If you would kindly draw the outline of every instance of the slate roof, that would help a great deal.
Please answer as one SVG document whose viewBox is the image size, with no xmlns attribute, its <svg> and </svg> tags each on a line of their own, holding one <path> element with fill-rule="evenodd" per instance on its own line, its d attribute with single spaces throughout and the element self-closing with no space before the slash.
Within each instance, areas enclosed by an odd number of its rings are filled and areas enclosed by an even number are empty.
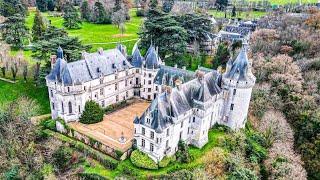
<svg viewBox="0 0 320 180">
<path fill-rule="evenodd" d="M 135 124 L 140 124 L 144 125 L 153 129 L 158 133 L 160 133 L 170 125 L 174 123 L 173 117 L 177 117 L 180 115 L 185 113 L 190 110 L 194 107 L 204 108 L 202 104 L 212 99 L 213 96 L 221 92 L 221 75 L 216 71 L 212 71 L 207 73 L 201 78 L 197 78 L 183 84 L 178 88 L 173 88 L 171 92 L 167 91 L 161 94 L 157 97 L 143 114 L 140 118 L 136 118 L 134 121 Z M 147 123 L 146 118 L 150 118 L 151 123 Z M 148 117 L 149 113 L 151 117 Z"/>
<path fill-rule="evenodd" d="M 167 85 L 173 87 L 175 86 L 175 81 L 178 79 L 180 79 L 182 83 L 187 82 L 195 78 L 195 74 L 194 72 L 178 68 L 162 65 L 161 64 L 158 72 L 156 75 L 154 80 L 155 84 L 162 85 Z"/>
<path fill-rule="evenodd" d="M 152 45 L 151 45 L 148 50 L 146 54 L 145 63 L 146 68 L 150 69 L 157 68 L 159 67 L 160 63 L 159 61 L 160 59 L 157 52 L 156 51 L 154 46 Z"/>
<path fill-rule="evenodd" d="M 98 78 L 102 76 L 110 75 L 117 71 L 122 71 L 129 68 L 132 68 L 132 66 L 118 49 L 111 49 L 111 50 L 96 52 L 98 53 L 83 53 L 83 60 L 75 61 L 76 62 L 67 63 L 64 59 L 58 58 L 56 63 L 54 67 L 46 78 L 47 80 L 52 81 L 56 81 L 60 83 L 64 83 L 66 85 L 77 84 L 93 80 Z"/>
<path fill-rule="evenodd" d="M 227 32 L 236 33 L 243 35 L 241 36 L 246 36 L 251 32 L 251 28 L 247 27 L 244 27 L 232 25 L 228 25 L 223 29 Z"/>
<path fill-rule="evenodd" d="M 232 60 L 228 61 L 228 66 L 232 65 L 229 71 L 225 72 L 224 76 L 227 78 L 234 79 L 242 80 L 246 80 L 248 79 L 247 74 L 249 63 L 246 51 L 246 47 L 242 47 L 242 48 L 236 59 L 233 62 L 231 61 Z"/>
<path fill-rule="evenodd" d="M 138 47 L 136 47 L 133 52 L 131 59 L 131 63 L 134 67 L 138 67 L 140 68 L 142 66 L 144 59 L 141 55 L 140 50 L 139 51 Z"/>
</svg>

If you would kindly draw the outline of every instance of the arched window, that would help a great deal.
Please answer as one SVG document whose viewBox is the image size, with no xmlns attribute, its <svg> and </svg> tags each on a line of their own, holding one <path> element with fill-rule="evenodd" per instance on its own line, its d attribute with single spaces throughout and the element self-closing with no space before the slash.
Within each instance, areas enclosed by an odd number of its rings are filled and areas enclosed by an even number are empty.
<svg viewBox="0 0 320 180">
<path fill-rule="evenodd" d="M 69 114 L 73 113 L 72 112 L 72 105 L 70 101 L 68 104 L 69 110 Z"/>
</svg>

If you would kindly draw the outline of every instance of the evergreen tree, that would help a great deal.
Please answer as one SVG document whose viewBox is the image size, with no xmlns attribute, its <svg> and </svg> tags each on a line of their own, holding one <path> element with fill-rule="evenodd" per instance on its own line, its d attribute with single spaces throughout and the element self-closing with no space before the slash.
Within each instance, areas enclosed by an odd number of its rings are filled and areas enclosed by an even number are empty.
<svg viewBox="0 0 320 180">
<path fill-rule="evenodd" d="M 38 10 L 37 9 L 36 14 L 34 18 L 34 21 L 32 29 L 32 33 L 33 41 L 37 41 L 42 39 L 45 31 L 46 31 L 46 27 L 42 14 L 41 16 L 41 12 Z"/>
<path fill-rule="evenodd" d="M 115 0 L 115 4 L 113 10 L 113 12 L 116 12 L 122 9 L 122 1 L 120 0 Z"/>
<path fill-rule="evenodd" d="M 216 54 L 213 59 L 213 69 L 217 69 L 220 66 L 225 67 L 228 60 L 229 60 L 230 56 L 229 49 L 228 51 L 228 46 L 226 44 L 220 43 L 222 44 L 219 44 Z"/>
<path fill-rule="evenodd" d="M 48 10 L 47 8 L 48 4 L 48 0 L 36 0 L 36 5 L 38 9 L 42 12 L 44 12 Z"/>
<path fill-rule="evenodd" d="M 3 30 L 2 28 L 3 36 L 4 38 L 7 43 L 12 45 L 15 48 L 22 48 L 24 39 L 27 38 L 28 33 L 28 29 L 25 24 L 25 18 L 19 14 L 15 14 L 15 15 L 8 17 L 8 19 L 3 23 L 5 24 Z"/>
<path fill-rule="evenodd" d="M 228 4 L 228 0 L 216 0 L 215 6 L 220 10 L 224 10 L 227 6 Z"/>
<path fill-rule="evenodd" d="M 38 42 L 34 44 L 34 46 L 32 50 L 33 54 L 32 56 L 39 60 L 45 60 L 45 61 L 49 60 L 50 56 L 51 55 L 56 53 L 56 51 L 57 47 L 61 46 L 62 47 L 64 51 L 64 55 L 67 61 L 70 62 L 78 60 L 81 58 L 81 53 L 84 51 L 89 51 L 91 47 L 91 46 L 86 45 L 82 45 L 80 40 L 76 37 L 64 36 L 65 37 L 61 37 L 53 38 L 49 40 L 43 40 Z"/>
<path fill-rule="evenodd" d="M 104 112 L 102 108 L 95 102 L 91 100 L 92 101 L 87 101 L 85 104 L 85 108 L 80 118 L 80 122 L 86 124 L 91 124 L 101 122 L 103 119 Z"/>
<path fill-rule="evenodd" d="M 147 18 L 151 19 L 152 17 L 159 16 L 163 14 L 163 12 L 161 12 L 161 10 L 158 5 L 158 0 L 150 0 L 149 5 L 149 9 L 147 13 Z"/>
<path fill-rule="evenodd" d="M 54 11 L 55 7 L 55 1 L 53 0 L 48 0 L 47 3 L 47 9 L 50 11 Z"/>
<path fill-rule="evenodd" d="M 24 16 L 25 16 L 27 12 L 27 8 L 26 5 L 21 2 L 21 0 L 0 0 L 0 14 L 5 17 L 13 16 L 13 15 L 18 13 Z"/>
<path fill-rule="evenodd" d="M 77 29 L 81 28 L 80 24 L 82 23 L 81 20 L 80 16 L 76 8 L 72 5 L 68 3 L 68 4 L 65 5 L 64 12 L 64 20 L 63 24 L 66 28 L 71 29 Z"/>
<path fill-rule="evenodd" d="M 180 56 L 186 51 L 187 38 L 187 33 L 185 29 L 180 26 L 180 24 L 170 15 L 162 14 L 159 16 L 152 16 L 146 20 L 145 19 L 144 25 L 139 34 L 140 38 L 141 38 L 141 42 L 144 47 L 148 47 L 152 41 L 154 44 L 159 46 L 159 53 L 162 58 L 167 57 L 171 59 L 175 59 Z"/>
<path fill-rule="evenodd" d="M 80 8 L 81 14 L 82 19 L 89 21 L 90 21 L 90 12 L 91 14 L 89 7 L 88 1 L 84 1 L 81 6 Z"/>
<path fill-rule="evenodd" d="M 171 10 L 174 4 L 174 0 L 165 0 L 163 4 L 163 7 L 162 8 L 164 12 L 169 13 Z"/>
<path fill-rule="evenodd" d="M 102 3 L 100 2 L 96 2 L 94 6 L 94 22 L 98 24 L 110 24 L 111 22 L 111 20 L 110 15 L 108 15 Z"/>
<path fill-rule="evenodd" d="M 66 31 L 64 29 L 60 28 L 58 28 L 54 26 L 49 25 L 44 33 L 43 38 L 44 40 L 49 41 L 51 39 L 57 38 L 60 37 L 64 37 L 68 35 Z"/>
<path fill-rule="evenodd" d="M 232 13 L 232 17 L 236 17 L 236 8 L 237 7 L 233 6 Z"/>
<path fill-rule="evenodd" d="M 207 35 L 210 34 L 213 28 L 212 22 L 211 21 L 208 16 L 194 13 L 195 14 L 187 14 L 179 16 L 176 16 L 176 19 L 180 24 L 187 32 L 188 36 L 188 43 L 192 43 L 195 41 L 199 42 L 200 43 L 206 40 Z"/>
</svg>

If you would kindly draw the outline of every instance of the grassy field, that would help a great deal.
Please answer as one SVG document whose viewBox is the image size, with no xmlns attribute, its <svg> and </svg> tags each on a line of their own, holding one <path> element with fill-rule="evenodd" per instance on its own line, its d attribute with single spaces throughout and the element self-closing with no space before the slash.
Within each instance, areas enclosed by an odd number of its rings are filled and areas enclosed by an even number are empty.
<svg viewBox="0 0 320 180">
<path fill-rule="evenodd" d="M 317 0 L 269 0 L 269 2 L 273 5 L 281 5 L 293 3 L 316 3 L 319 1 Z M 260 0 L 248 0 L 251 2 L 258 2 L 262 0 Z"/>
<path fill-rule="evenodd" d="M 26 84 L 22 79 L 18 79 L 18 82 L 14 84 L 8 83 L 0 80 L 0 106 L 7 103 L 14 101 L 20 97 L 27 97 L 33 100 L 35 100 L 40 107 L 40 110 L 39 115 L 42 114 L 46 114 L 50 113 L 50 107 L 48 98 L 48 94 L 47 87 L 36 87 L 32 81 L 31 78 Z"/>
<path fill-rule="evenodd" d="M 126 30 L 122 37 L 118 28 L 111 24 L 95 24 L 87 22 L 82 23 L 81 29 L 67 30 L 70 36 L 75 36 L 79 37 L 83 44 L 93 45 L 91 51 L 96 51 L 100 47 L 106 49 L 110 49 L 115 47 L 118 42 L 120 42 L 127 46 L 128 52 L 131 52 L 132 48 L 138 37 L 137 31 L 138 32 L 142 22 L 142 18 L 136 16 L 136 10 L 131 8 L 130 13 L 130 20 L 125 23 Z M 55 17 L 47 13 L 43 13 L 44 17 L 51 21 L 51 24 L 59 28 L 63 28 L 63 17 Z M 35 15 L 35 11 L 30 11 L 30 13 L 26 20 L 27 25 L 31 30 L 33 24 L 33 20 Z"/>
<path fill-rule="evenodd" d="M 237 14 L 236 18 L 240 18 L 249 20 L 259 18 L 266 15 L 267 13 L 268 12 L 256 11 L 251 11 L 249 12 L 237 12 Z M 213 10 L 209 10 L 209 13 L 215 17 L 216 18 L 224 18 L 225 16 L 225 12 L 221 11 Z M 231 13 L 227 13 L 227 18 L 231 18 Z"/>
</svg>

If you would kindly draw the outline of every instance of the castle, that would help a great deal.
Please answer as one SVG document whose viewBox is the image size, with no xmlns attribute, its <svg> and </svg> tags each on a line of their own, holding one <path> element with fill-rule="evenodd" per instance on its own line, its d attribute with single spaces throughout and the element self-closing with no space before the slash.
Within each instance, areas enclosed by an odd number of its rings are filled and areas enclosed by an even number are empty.
<svg viewBox="0 0 320 180">
<path fill-rule="evenodd" d="M 247 56 L 247 49 L 248 45 L 244 43 L 242 48 L 236 59 L 228 61 L 226 70 L 223 74 L 217 71 L 201 67 L 195 72 L 189 71 L 184 68 L 166 66 L 159 56 L 156 48 L 151 45 L 144 57 L 140 54 L 138 47 L 134 47 L 132 56 L 127 56 L 125 46 L 119 45 L 114 49 L 105 51 L 100 50 L 96 53 L 84 53 L 81 60 L 69 63 L 64 60 L 62 48 L 58 48 L 57 57 L 52 59 L 53 63 L 52 70 L 46 78 L 51 106 L 52 118 L 55 119 L 59 117 L 69 122 L 78 120 L 87 100 L 94 100 L 103 107 L 129 99 L 134 97 L 152 101 L 150 105 L 142 115 L 132 120 L 134 124 L 134 143 L 137 148 L 148 155 L 155 161 L 160 161 L 163 157 L 173 155 L 178 149 L 178 142 L 182 141 L 200 148 L 208 142 L 208 130 L 216 124 L 223 124 L 233 129 L 239 129 L 245 126 L 252 89 L 255 83 L 255 78 L 251 71 L 251 66 Z"/>
</svg>

